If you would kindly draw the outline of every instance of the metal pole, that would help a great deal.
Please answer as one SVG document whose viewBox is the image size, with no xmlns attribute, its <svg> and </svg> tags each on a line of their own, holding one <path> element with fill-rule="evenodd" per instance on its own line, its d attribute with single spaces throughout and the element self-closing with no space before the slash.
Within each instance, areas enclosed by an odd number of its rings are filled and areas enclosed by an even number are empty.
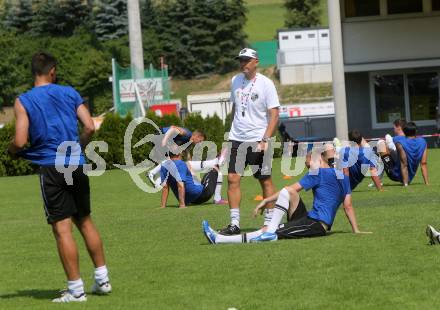
<svg viewBox="0 0 440 310">
<path fill-rule="evenodd" d="M 342 33 L 341 28 L 340 5 L 340 0 L 327 0 L 328 6 L 328 13 L 330 36 L 331 56 L 333 87 L 333 92 L 335 107 L 335 115 L 336 135 L 339 139 L 348 140 L 348 129 L 347 114 L 346 97 L 343 54 Z"/>
<path fill-rule="evenodd" d="M 134 79 L 139 79 L 144 77 L 144 65 L 143 58 L 142 37 L 140 17 L 139 0 L 128 0 L 127 3 L 129 38 L 130 55 L 131 59 L 132 77 Z"/>
<path fill-rule="evenodd" d="M 113 99 L 114 113 L 118 113 L 118 106 L 117 104 L 119 101 L 116 83 L 119 83 L 116 76 L 116 61 L 113 57 L 112 60 L 112 85 Z"/>
</svg>

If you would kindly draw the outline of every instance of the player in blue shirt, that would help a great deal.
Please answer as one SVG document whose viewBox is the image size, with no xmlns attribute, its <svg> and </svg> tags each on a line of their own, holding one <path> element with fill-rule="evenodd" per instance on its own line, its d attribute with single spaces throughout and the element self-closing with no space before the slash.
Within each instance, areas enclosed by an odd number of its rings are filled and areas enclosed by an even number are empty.
<svg viewBox="0 0 440 310">
<path fill-rule="evenodd" d="M 378 149 L 381 155 L 384 165 L 385 171 L 390 179 L 402 183 L 405 187 L 412 181 L 417 171 L 419 165 L 421 166 L 422 174 L 425 184 L 429 184 L 427 164 L 427 142 L 422 138 L 416 137 L 417 127 L 414 122 L 408 122 L 403 129 L 406 138 L 401 138 L 396 141 L 396 153 L 393 157 L 392 152 L 387 146 L 386 143 L 382 140 L 378 142 Z M 397 161 L 393 159 L 397 157 Z"/>
<path fill-rule="evenodd" d="M 160 142 L 158 141 L 154 143 L 160 143 L 160 146 L 155 146 L 156 151 L 158 152 L 157 155 L 161 158 L 157 161 L 159 164 L 150 170 L 147 174 L 148 179 L 155 188 L 160 188 L 160 181 L 154 177 L 160 172 L 161 168 L 161 164 L 165 161 L 169 159 L 168 154 L 170 150 L 177 154 L 178 147 L 185 147 L 186 143 L 194 145 L 203 141 L 206 139 L 206 135 L 202 131 L 198 130 L 191 132 L 189 129 L 172 125 L 168 127 L 163 127 L 160 129 L 163 136 Z"/>
<path fill-rule="evenodd" d="M 349 176 L 351 190 L 355 189 L 359 183 L 361 183 L 367 173 L 370 172 L 371 177 L 376 187 L 379 191 L 383 190 L 381 184 L 377 168 L 379 164 L 379 158 L 365 140 L 359 130 L 355 129 L 349 132 L 348 136 L 350 141 L 356 144 L 352 146 L 343 148 L 340 151 L 340 155 L 336 165 L 343 168 L 345 174 Z"/>
<path fill-rule="evenodd" d="M 203 231 L 209 242 L 213 244 L 224 243 L 240 243 L 270 241 L 274 241 L 280 238 L 296 238 L 325 236 L 332 226 L 337 210 L 342 202 L 347 217 L 354 233 L 361 233 L 358 228 L 354 210 L 352 206 L 351 192 L 348 177 L 340 171 L 330 167 L 328 163 L 329 159 L 334 157 L 334 149 L 329 149 L 312 159 L 311 153 L 307 157 L 306 164 L 311 170 L 298 182 L 263 200 L 254 210 L 254 215 L 261 213 L 268 204 L 276 200 L 273 214 L 270 223 L 259 230 L 241 235 L 227 236 L 219 234 L 210 227 L 207 221 L 203 221 Z M 303 189 L 308 190 L 312 189 L 314 198 L 312 208 L 308 213 L 301 201 L 298 192 Z M 288 222 L 280 225 L 282 218 L 286 213 Z"/>
<path fill-rule="evenodd" d="M 217 190 L 220 182 L 221 184 L 222 176 L 215 164 L 211 166 L 209 172 L 202 178 L 201 182 L 197 181 L 192 174 L 187 164 L 182 159 L 181 154 L 171 154 L 171 159 L 166 161 L 161 164 L 160 177 L 162 188 L 161 208 L 165 208 L 167 203 L 168 196 L 170 187 L 179 202 L 179 208 L 186 208 L 186 205 L 191 204 L 201 204 L 209 200 Z M 221 185 L 220 186 L 220 193 L 221 191 Z"/>
<path fill-rule="evenodd" d="M 95 266 L 95 282 L 91 292 L 105 294 L 111 291 L 104 255 L 101 238 L 90 216 L 90 196 L 89 179 L 83 172 L 82 166 L 85 162 L 81 148 L 88 143 L 95 130 L 93 121 L 80 95 L 72 87 L 55 85 L 57 60 L 48 53 L 41 52 L 33 55 L 31 67 L 34 78 L 34 88 L 20 95 L 15 102 L 14 109 L 16 117 L 15 136 L 7 151 L 13 156 L 22 156 L 38 166 L 41 192 L 47 221 L 52 227 L 58 250 L 67 278 L 67 291 L 63 293 L 61 297 L 53 300 L 55 302 L 78 302 L 87 300 L 84 290 L 84 285 L 80 275 L 77 247 L 72 232 L 73 222 L 80 231 Z M 60 172 L 66 163 L 77 169 L 71 173 L 71 179 L 66 178 L 66 174 Z M 78 118 L 83 126 L 82 135 L 78 136 Z M 64 147 L 64 142 L 68 142 L 69 147 Z M 29 139 L 30 146 L 25 149 Z"/>
</svg>

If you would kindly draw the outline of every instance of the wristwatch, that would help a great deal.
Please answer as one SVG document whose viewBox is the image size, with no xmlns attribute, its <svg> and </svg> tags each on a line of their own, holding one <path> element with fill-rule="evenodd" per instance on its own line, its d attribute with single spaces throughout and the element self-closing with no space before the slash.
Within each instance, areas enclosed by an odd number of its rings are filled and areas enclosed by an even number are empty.
<svg viewBox="0 0 440 310">
<path fill-rule="evenodd" d="M 269 142 L 269 139 L 271 138 L 263 137 L 261 141 L 262 142 L 266 142 L 264 143 Z"/>
</svg>

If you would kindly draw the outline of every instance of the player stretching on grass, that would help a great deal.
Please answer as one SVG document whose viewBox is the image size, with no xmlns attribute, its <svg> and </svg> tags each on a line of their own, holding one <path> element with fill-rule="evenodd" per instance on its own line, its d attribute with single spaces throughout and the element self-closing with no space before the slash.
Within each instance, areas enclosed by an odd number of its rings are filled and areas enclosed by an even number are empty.
<svg viewBox="0 0 440 310">
<path fill-rule="evenodd" d="M 73 184 L 68 184 L 63 173 L 58 172 L 55 165 L 57 158 L 57 150 L 62 143 L 67 141 L 80 142 L 83 147 L 88 143 L 94 131 L 94 125 L 89 113 L 80 96 L 72 87 L 61 86 L 54 84 L 56 80 L 56 59 L 48 53 L 36 53 L 32 59 L 32 72 L 35 79 L 33 88 L 16 99 L 14 109 L 16 117 L 15 136 L 7 151 L 13 156 L 22 156 L 39 166 L 39 173 L 41 190 L 47 222 L 52 225 L 60 259 L 67 277 L 67 289 L 60 298 L 56 298 L 52 302 L 81 302 L 87 300 L 84 290 L 84 285 L 80 275 L 77 246 L 72 234 L 72 222 L 80 231 L 95 267 L 94 277 L 95 281 L 91 292 L 104 294 L 112 292 L 105 261 L 103 247 L 100 236 L 90 216 L 90 196 L 89 179 L 83 172 L 82 165 L 86 163 L 80 148 L 69 155 L 67 150 L 59 150 L 69 163 L 76 161 L 79 166 L 72 174 Z M 82 135 L 78 138 L 78 125 L 77 118 L 84 126 Z M 30 147 L 24 150 L 29 138 L 30 142 Z"/>
<path fill-rule="evenodd" d="M 170 187 L 179 202 L 179 208 L 186 208 L 186 204 L 201 204 L 209 200 L 215 193 L 220 199 L 214 202 L 217 204 L 229 204 L 221 198 L 221 194 L 222 175 L 218 168 L 218 160 L 216 159 L 205 161 L 193 161 L 186 163 L 182 160 L 181 154 L 176 154 L 170 153 L 171 159 L 161 163 L 160 178 L 162 188 L 161 209 L 166 207 Z M 201 182 L 197 181 L 191 173 L 190 168 L 196 172 L 210 170 L 203 177 Z"/>
<path fill-rule="evenodd" d="M 360 132 L 357 129 L 351 130 L 348 135 L 350 141 L 356 143 L 356 146 L 347 147 L 340 149 L 340 155 L 342 155 L 343 160 L 340 162 L 346 174 L 349 175 L 350 185 L 351 190 L 354 190 L 363 180 L 368 170 L 369 170 L 374 184 L 379 191 L 383 190 L 377 169 L 379 158 L 374 154 L 372 149 L 367 143 Z"/>
<path fill-rule="evenodd" d="M 354 210 L 352 206 L 351 192 L 348 177 L 341 172 L 329 167 L 328 160 L 334 157 L 334 150 L 330 149 L 321 154 L 317 159 L 311 159 L 312 155 L 308 153 L 305 166 L 310 167 L 309 172 L 298 182 L 263 200 L 254 210 L 254 215 L 261 213 L 268 203 L 276 201 L 274 211 L 270 223 L 259 230 L 253 232 L 235 236 L 226 236 L 219 234 L 210 227 L 207 221 L 203 221 L 203 231 L 209 242 L 213 244 L 224 243 L 243 243 L 252 242 L 275 241 L 280 238 L 296 238 L 325 236 L 332 226 L 339 205 L 343 203 L 345 213 L 350 223 L 354 233 L 361 233 L 358 228 Z M 298 192 L 303 189 L 307 190 L 312 189 L 314 197 L 312 211 L 306 212 L 304 205 L 300 203 L 300 198 Z M 286 214 L 288 222 L 281 225 L 282 217 Z"/>
<path fill-rule="evenodd" d="M 393 181 L 399 182 L 406 186 L 412 181 L 417 171 L 419 164 L 421 167 L 422 175 L 426 185 L 429 185 L 427 162 L 427 144 L 424 138 L 416 137 L 417 127 L 414 122 L 408 122 L 403 129 L 405 136 L 396 140 L 394 147 L 389 147 L 389 143 L 382 140 L 378 141 L 378 148 L 384 164 L 385 171 L 389 178 Z M 397 151 L 393 151 L 394 148 Z"/>
</svg>

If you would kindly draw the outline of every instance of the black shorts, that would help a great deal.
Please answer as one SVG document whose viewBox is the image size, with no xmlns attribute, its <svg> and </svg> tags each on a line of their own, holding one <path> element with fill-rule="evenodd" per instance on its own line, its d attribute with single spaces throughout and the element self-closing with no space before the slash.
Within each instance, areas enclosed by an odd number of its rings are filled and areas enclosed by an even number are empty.
<svg viewBox="0 0 440 310">
<path fill-rule="evenodd" d="M 393 173 L 394 169 L 394 168 L 397 163 L 396 162 L 391 155 L 386 155 L 381 157 L 384 164 L 384 170 L 390 180 L 398 182 L 401 182 L 401 179 Z"/>
<path fill-rule="evenodd" d="M 229 167 L 228 168 L 228 173 L 231 173 L 243 175 L 245 168 L 249 165 L 251 165 L 251 169 L 253 176 L 257 179 L 262 180 L 267 179 L 271 177 L 271 160 L 267 163 L 264 162 L 264 151 L 257 152 L 253 152 L 252 145 L 254 145 L 258 142 L 249 142 L 229 141 L 233 143 L 232 144 L 230 155 Z M 238 150 L 241 144 L 248 145 L 244 154 L 238 154 Z M 245 150 L 243 146 L 241 150 Z"/>
<path fill-rule="evenodd" d="M 299 205 L 295 211 L 289 219 L 287 223 L 280 225 L 276 232 L 280 240 L 281 239 L 289 239 L 309 237 L 317 237 L 326 235 L 326 230 L 320 222 L 310 218 L 307 215 L 307 211 L 304 204 L 300 198 Z"/>
<path fill-rule="evenodd" d="M 212 169 L 207 173 L 203 176 L 201 183 L 204 187 L 202 192 L 200 195 L 192 204 L 201 204 L 206 202 L 207 201 L 214 195 L 218 177 L 218 172 L 216 169 Z"/>
<path fill-rule="evenodd" d="M 41 166 L 39 170 L 40 184 L 41 190 L 47 222 L 51 224 L 67 218 L 72 217 L 76 220 L 78 220 L 90 214 L 90 189 L 88 176 L 83 173 L 83 167 L 79 166 L 72 174 L 73 181 L 73 185 L 68 185 L 65 180 L 63 173 L 58 172 L 54 166 Z"/>
</svg>

